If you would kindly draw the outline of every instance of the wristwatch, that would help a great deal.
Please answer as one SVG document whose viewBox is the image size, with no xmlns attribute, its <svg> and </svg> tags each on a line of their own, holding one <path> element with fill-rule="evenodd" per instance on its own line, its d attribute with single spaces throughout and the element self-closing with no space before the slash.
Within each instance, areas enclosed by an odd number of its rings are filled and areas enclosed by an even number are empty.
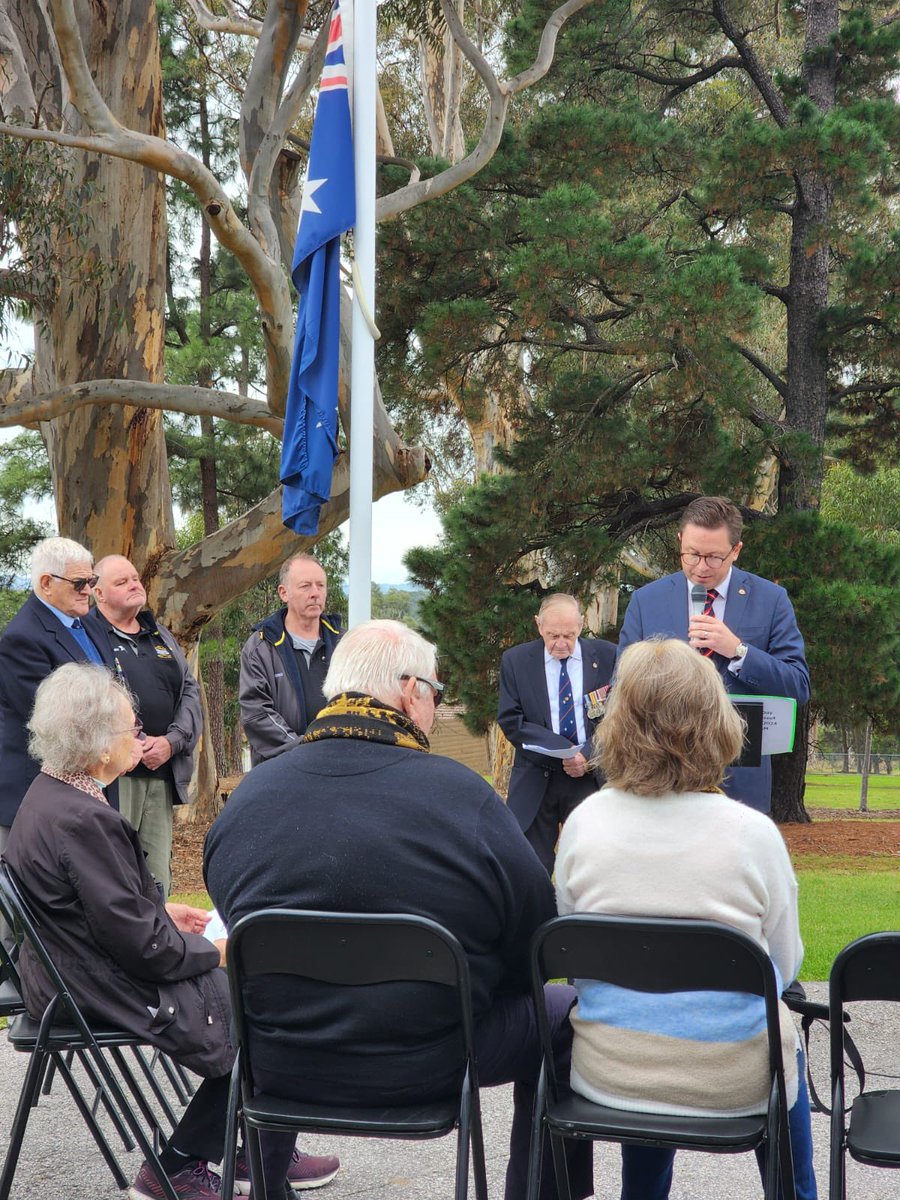
<svg viewBox="0 0 900 1200">
<path fill-rule="evenodd" d="M 748 652 L 748 645 L 740 641 L 735 649 L 734 658 L 738 660 L 743 660 L 746 656 Z"/>
</svg>

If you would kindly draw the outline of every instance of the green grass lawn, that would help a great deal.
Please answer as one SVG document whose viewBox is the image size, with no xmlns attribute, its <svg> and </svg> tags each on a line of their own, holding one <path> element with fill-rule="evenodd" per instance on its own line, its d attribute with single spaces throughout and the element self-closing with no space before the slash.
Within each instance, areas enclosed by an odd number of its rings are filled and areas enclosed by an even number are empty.
<svg viewBox="0 0 900 1200">
<path fill-rule="evenodd" d="M 859 774 L 806 774 L 805 805 L 810 808 L 824 807 L 859 809 L 861 778 Z M 870 775 L 869 780 L 867 804 L 870 811 L 889 809 L 900 809 L 900 774 L 888 775 Z"/>
<path fill-rule="evenodd" d="M 796 861 L 799 886 L 800 928 L 805 947 L 805 957 L 800 976 L 801 980 L 826 980 L 835 957 L 842 947 L 859 936 L 872 932 L 900 929 L 900 873 L 896 857 L 884 856 L 861 859 L 848 856 L 804 856 Z"/>
</svg>

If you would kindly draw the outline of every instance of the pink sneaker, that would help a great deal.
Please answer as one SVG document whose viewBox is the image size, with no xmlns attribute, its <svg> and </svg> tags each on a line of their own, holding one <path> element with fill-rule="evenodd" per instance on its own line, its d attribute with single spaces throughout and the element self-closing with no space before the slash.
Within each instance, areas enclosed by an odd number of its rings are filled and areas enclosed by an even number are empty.
<svg viewBox="0 0 900 1200">
<path fill-rule="evenodd" d="M 286 1179 L 291 1188 L 296 1191 L 319 1188 L 325 1186 L 334 1179 L 340 1167 L 339 1159 L 332 1155 L 317 1156 L 295 1149 Z M 238 1194 L 249 1196 L 251 1191 L 249 1163 L 245 1150 L 241 1147 L 238 1151 L 236 1159 L 235 1182 L 235 1189 Z"/>
<path fill-rule="evenodd" d="M 207 1164 L 195 1161 L 169 1177 L 170 1182 L 180 1200 L 222 1200 L 220 1176 L 208 1168 Z M 129 1200 L 165 1200 L 165 1194 L 152 1169 L 144 1161 L 134 1182 L 128 1192 Z"/>
</svg>

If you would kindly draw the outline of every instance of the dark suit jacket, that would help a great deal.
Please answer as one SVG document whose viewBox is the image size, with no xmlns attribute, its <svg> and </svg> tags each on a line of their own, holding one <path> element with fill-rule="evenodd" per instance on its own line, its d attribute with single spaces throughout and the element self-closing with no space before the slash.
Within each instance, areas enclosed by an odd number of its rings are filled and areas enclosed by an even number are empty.
<svg viewBox="0 0 900 1200">
<path fill-rule="evenodd" d="M 717 654 L 712 657 L 730 693 L 787 696 L 804 705 L 809 699 L 809 673 L 805 658 L 804 644 L 785 588 L 735 567 L 731 571 L 723 622 L 749 649 L 738 675 L 728 670 L 728 662 Z M 686 578 L 681 571 L 638 588 L 628 604 L 619 642 L 619 655 L 630 643 L 658 635 L 687 640 L 689 613 Z M 731 769 L 723 785 L 727 794 L 761 811 L 768 812 L 771 806 L 771 762 L 765 755 L 759 767 Z"/>
<path fill-rule="evenodd" d="M 538 813 L 553 772 L 563 773 L 558 761 L 522 748 L 524 744 L 540 743 L 556 749 L 570 745 L 567 739 L 553 732 L 544 661 L 544 644 L 542 638 L 506 650 L 501 658 L 498 721 L 504 733 L 516 749 L 508 793 L 508 804 L 523 830 L 527 830 Z M 580 638 L 583 674 L 583 695 L 609 684 L 613 672 L 616 650 L 612 643 L 596 639 Z M 586 734 L 590 743 L 596 723 L 588 718 L 585 711 Z M 580 780 L 572 779 L 573 790 L 583 791 L 586 785 Z M 581 751 L 590 756 L 590 745 L 585 745 Z"/>
<path fill-rule="evenodd" d="M 52 958 L 86 1017 L 131 1031 L 204 1076 L 226 1075 L 235 1058 L 230 1034 L 231 1018 L 226 971 L 219 969 L 219 950 L 201 934 L 178 932 L 169 916 L 145 861 L 137 832 L 114 809 L 63 781 L 39 774 L 24 798 L 4 855 L 36 916 Z M 39 1019 L 54 992 L 31 948 L 23 946 L 19 964 L 29 1013 Z"/>
<path fill-rule="evenodd" d="M 65 663 L 87 661 L 81 646 L 65 625 L 32 593 L 17 614 L 9 621 L 0 639 L 0 786 L 0 825 L 10 826 L 26 791 L 39 770 L 39 765 L 27 752 L 28 735 L 26 726 L 31 715 L 37 686 L 57 667 Z"/>
</svg>

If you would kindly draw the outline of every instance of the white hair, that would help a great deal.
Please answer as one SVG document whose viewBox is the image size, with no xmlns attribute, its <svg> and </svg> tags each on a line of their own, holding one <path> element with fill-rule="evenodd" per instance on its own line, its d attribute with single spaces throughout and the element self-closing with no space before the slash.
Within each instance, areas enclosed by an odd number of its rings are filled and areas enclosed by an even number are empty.
<svg viewBox="0 0 900 1200">
<path fill-rule="evenodd" d="M 54 670 L 38 687 L 33 711 L 29 723 L 29 753 L 44 766 L 57 773 L 68 773 L 87 770 L 97 765 L 117 734 L 122 733 L 121 700 L 125 700 L 133 711 L 133 701 L 128 689 L 103 666 L 87 663 L 67 663 Z"/>
<path fill-rule="evenodd" d="M 344 692 L 360 692 L 395 706 L 399 700 L 401 689 L 400 675 L 434 678 L 437 664 L 436 647 L 400 621 L 380 619 L 360 623 L 342 637 L 334 650 L 323 687 L 323 693 L 327 701 Z M 418 683 L 416 692 L 423 697 L 429 692 L 428 684 Z"/>
<path fill-rule="evenodd" d="M 38 592 L 41 576 L 47 574 L 65 576 L 68 564 L 81 561 L 93 562 L 93 556 L 85 547 L 70 539 L 62 537 L 52 537 L 43 540 L 36 545 L 32 553 L 31 566 L 31 578 L 33 591 Z"/>
</svg>

